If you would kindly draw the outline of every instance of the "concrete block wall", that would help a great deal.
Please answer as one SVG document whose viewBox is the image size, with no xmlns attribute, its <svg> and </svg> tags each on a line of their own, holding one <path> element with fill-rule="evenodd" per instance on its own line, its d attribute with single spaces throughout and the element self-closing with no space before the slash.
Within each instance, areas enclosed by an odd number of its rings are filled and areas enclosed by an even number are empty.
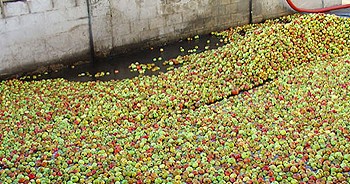
<svg viewBox="0 0 350 184">
<path fill-rule="evenodd" d="M 5 76 L 15 72 L 19 72 L 37 69 L 42 66 L 46 66 L 49 64 L 75 60 L 85 59 L 89 53 L 88 28 L 87 14 L 85 0 L 30 0 L 26 1 L 21 1 L 4 3 L 3 10 L 3 17 L 0 17 L 0 76 Z"/>
<path fill-rule="evenodd" d="M 253 22 L 257 23 L 262 21 L 268 19 L 285 15 L 287 13 L 285 12 L 291 13 L 292 11 L 289 7 L 285 0 L 262 0 L 260 1 L 254 1 L 253 6 L 253 10 L 252 15 L 253 13 Z"/>
<path fill-rule="evenodd" d="M 286 9 L 290 11 L 292 11 L 289 7 L 285 0 L 263 0 L 259 1 L 254 1 L 253 6 L 253 21 L 255 22 L 259 22 L 263 20 L 281 16 L 286 14 Z M 293 2 L 297 7 L 314 9 L 319 8 L 328 7 L 336 5 L 340 5 L 342 4 L 342 0 L 312 0 L 308 1 L 302 0 L 293 0 Z"/>
<path fill-rule="evenodd" d="M 113 53 L 118 53 L 128 49 L 138 49 L 145 46 L 159 44 L 164 42 L 195 35 L 224 29 L 230 27 L 249 23 L 249 0 L 112 0 L 89 0 L 91 4 L 92 31 L 96 55 L 103 56 Z M 4 3 L 0 10 L 0 77 L 16 72 L 26 71 L 50 64 L 71 61 L 88 60 L 90 48 L 89 43 L 89 35 L 88 14 L 86 0 L 25 0 L 27 1 L 8 2 Z M 265 19 L 272 18 L 292 13 L 284 0 L 261 0 L 253 2 L 252 18 L 254 22 L 259 22 Z M 324 0 L 329 3 L 338 4 L 342 0 Z M 303 0 L 295 0 L 296 3 L 303 3 Z M 323 0 L 315 0 L 316 5 Z"/>
<path fill-rule="evenodd" d="M 107 0 L 99 0 L 92 4 L 94 37 L 95 43 L 95 50 L 100 53 L 113 49 L 118 52 L 131 47 L 136 47 L 138 43 L 143 43 L 144 45 L 161 43 L 167 40 L 174 40 L 192 35 L 206 33 L 215 30 L 219 30 L 234 26 L 245 24 L 249 22 L 249 1 L 244 0 L 134 0 L 130 1 L 120 0 L 111 1 Z M 103 34 L 97 30 L 104 26 Z"/>
<path fill-rule="evenodd" d="M 93 19 L 93 29 L 95 44 L 95 50 L 101 55 L 105 55 L 111 52 L 115 53 L 121 52 L 130 48 L 138 48 L 171 40 L 175 40 L 183 37 L 210 32 L 214 30 L 221 30 L 226 28 L 249 23 L 249 0 L 131 0 L 127 1 L 123 0 L 94 0 L 92 5 Z M 258 1 L 252 0 L 252 16 L 253 22 L 260 22 L 264 20 L 289 14 L 293 12 L 289 7 L 285 0 L 260 0 Z M 324 2 L 324 6 L 331 6 L 341 4 L 341 0 L 317 0 L 312 2 L 309 7 L 318 8 Z M 299 6 L 305 5 L 305 1 L 301 0 L 293 0 Z"/>
</svg>

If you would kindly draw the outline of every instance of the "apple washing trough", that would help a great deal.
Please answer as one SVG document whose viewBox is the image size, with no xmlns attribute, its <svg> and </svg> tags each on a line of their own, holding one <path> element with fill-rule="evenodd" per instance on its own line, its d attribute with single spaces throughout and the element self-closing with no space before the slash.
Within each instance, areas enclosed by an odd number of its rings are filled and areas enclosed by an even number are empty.
<svg viewBox="0 0 350 184">
<path fill-rule="evenodd" d="M 0 82 L 0 183 L 189 183 L 350 183 L 350 105 L 350 62 L 349 49 L 350 19 L 324 14 L 295 14 L 257 24 L 243 26 L 216 33 L 229 43 L 219 48 L 191 54 L 164 61 L 164 65 L 180 65 L 167 72 L 152 76 L 141 75 L 135 78 L 109 81 L 72 82 L 62 79 L 53 79 L 36 81 L 8 80 Z"/>
</svg>

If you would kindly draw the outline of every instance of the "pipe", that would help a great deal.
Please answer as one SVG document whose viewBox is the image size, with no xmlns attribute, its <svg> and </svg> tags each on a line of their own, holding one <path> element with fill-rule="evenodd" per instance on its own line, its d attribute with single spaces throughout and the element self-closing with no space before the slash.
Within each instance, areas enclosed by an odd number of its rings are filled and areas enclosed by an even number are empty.
<svg viewBox="0 0 350 184">
<path fill-rule="evenodd" d="M 340 5 L 330 7 L 315 9 L 309 9 L 299 8 L 291 1 L 293 0 L 286 0 L 290 7 L 294 9 L 295 11 L 309 13 L 323 13 L 328 12 L 333 10 L 337 10 L 341 9 L 350 8 L 350 4 Z"/>
</svg>

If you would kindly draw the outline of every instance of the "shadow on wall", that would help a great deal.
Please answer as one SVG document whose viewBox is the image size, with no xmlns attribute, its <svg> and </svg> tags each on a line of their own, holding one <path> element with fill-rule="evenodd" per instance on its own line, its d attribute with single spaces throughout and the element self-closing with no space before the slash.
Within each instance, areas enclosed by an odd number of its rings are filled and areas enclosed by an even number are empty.
<svg viewBox="0 0 350 184">
<path fill-rule="evenodd" d="M 112 43 L 113 53 L 122 52 L 134 47 L 147 47 L 152 44 L 157 44 L 191 36 L 198 34 L 209 33 L 212 31 L 220 30 L 234 26 L 245 24 L 249 22 L 249 5 L 248 1 L 212 0 L 162 0 L 158 1 L 144 0 L 125 1 L 119 0 L 111 2 L 111 15 L 109 19 L 111 19 L 112 35 Z M 97 50 L 101 50 L 101 48 L 107 48 L 103 44 L 97 45 Z"/>
<path fill-rule="evenodd" d="M 252 18 L 254 23 L 258 23 L 263 21 L 269 19 L 281 16 L 292 13 L 293 11 L 289 7 L 285 0 L 272 0 L 274 1 L 265 0 L 255 1 L 253 0 L 252 5 Z"/>
<path fill-rule="evenodd" d="M 149 45 L 164 42 L 168 40 L 172 40 L 181 36 L 184 32 L 180 31 L 187 27 L 185 19 L 196 19 L 197 17 L 192 10 L 188 9 L 186 12 L 186 7 L 191 7 L 186 5 L 191 2 L 190 0 L 182 1 L 177 0 L 167 1 L 163 0 L 159 1 L 135 0 L 130 2 L 122 1 L 116 1 L 111 3 L 111 14 L 112 40 L 112 46 L 115 51 L 125 51 L 137 47 L 148 47 Z M 197 3 L 199 1 L 192 1 L 192 2 L 192 8 L 198 5 L 193 3 L 193 2 Z M 201 2 L 205 4 L 205 1 Z M 97 50 L 101 50 L 99 47 Z"/>
</svg>

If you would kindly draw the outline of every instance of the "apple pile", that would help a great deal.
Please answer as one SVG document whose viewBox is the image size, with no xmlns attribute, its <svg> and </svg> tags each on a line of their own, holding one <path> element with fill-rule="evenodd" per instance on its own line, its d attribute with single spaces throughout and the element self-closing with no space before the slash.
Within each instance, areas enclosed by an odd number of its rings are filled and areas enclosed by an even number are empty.
<svg viewBox="0 0 350 184">
<path fill-rule="evenodd" d="M 216 183 L 222 180 L 240 183 L 260 183 L 265 182 L 298 183 L 350 183 L 350 126 L 349 122 L 350 116 L 349 100 L 350 80 L 348 73 L 350 69 L 350 61 L 348 57 L 334 60 L 322 60 L 299 66 L 293 69 L 284 71 L 279 77 L 263 86 L 250 90 L 208 106 L 202 106 L 180 119 L 180 123 L 188 124 L 190 131 L 186 135 L 193 133 L 199 143 L 193 146 L 200 148 L 197 156 L 206 169 L 214 166 L 214 172 L 207 175 L 211 182 Z M 188 179 L 191 181 L 196 180 L 202 182 L 204 178 L 200 176 Z M 191 154 L 191 150 L 185 150 L 185 154 Z M 180 130 L 187 130 L 185 127 Z"/>
<path fill-rule="evenodd" d="M 219 33 L 229 42 L 225 46 L 198 54 L 185 55 L 165 62 L 170 65 L 183 64 L 170 71 L 154 76 L 142 76 L 117 81 L 71 82 L 61 79 L 26 82 L 18 80 L 9 80 L 0 82 L 0 179 L 5 183 L 88 183 L 180 183 L 275 182 L 287 183 L 312 182 L 350 182 L 349 120 L 349 40 L 350 20 L 330 15 L 310 14 L 288 16 L 261 24 L 248 25 Z M 133 64 L 130 68 L 143 71 L 146 65 Z"/>
</svg>

